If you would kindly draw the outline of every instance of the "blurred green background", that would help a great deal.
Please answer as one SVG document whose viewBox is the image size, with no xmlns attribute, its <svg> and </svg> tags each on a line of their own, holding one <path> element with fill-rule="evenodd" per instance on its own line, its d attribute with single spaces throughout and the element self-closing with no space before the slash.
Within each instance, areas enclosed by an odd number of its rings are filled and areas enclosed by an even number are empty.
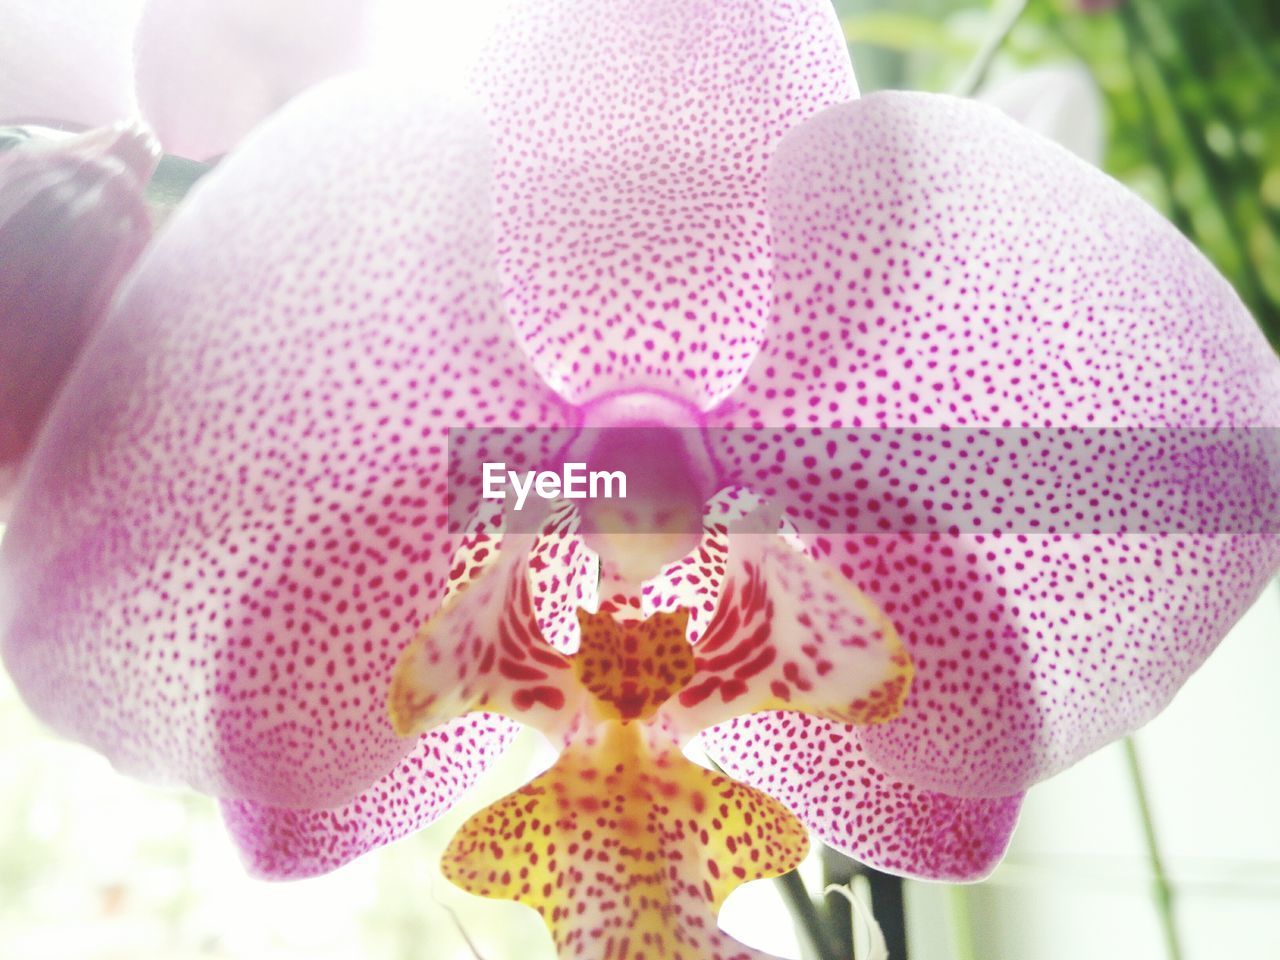
<svg viewBox="0 0 1280 960">
<path fill-rule="evenodd" d="M 836 0 L 863 92 L 892 88 L 971 93 L 983 86 L 972 68 L 990 55 L 988 72 L 991 76 L 1063 61 L 1081 61 L 1093 75 L 1105 99 L 1103 167 L 1149 200 L 1199 246 L 1233 283 L 1275 346 L 1280 347 L 1280 4 L 1273 0 L 1092 0 L 998 0 L 994 4 L 950 0 Z M 1095 13 L 1088 7 L 1111 6 Z"/>
</svg>

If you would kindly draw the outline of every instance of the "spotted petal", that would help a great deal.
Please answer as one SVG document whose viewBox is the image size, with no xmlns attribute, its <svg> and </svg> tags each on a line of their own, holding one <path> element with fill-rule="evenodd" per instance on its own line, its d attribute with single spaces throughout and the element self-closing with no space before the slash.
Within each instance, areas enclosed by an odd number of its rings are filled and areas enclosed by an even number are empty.
<svg viewBox="0 0 1280 960">
<path fill-rule="evenodd" d="M 206 793 L 286 807 L 330 807 L 346 803 L 392 768 L 413 744 L 397 738 L 386 715 L 387 684 L 398 655 L 440 604 L 458 543 L 447 531 L 446 428 L 568 424 L 574 416 L 536 379 L 501 313 L 489 215 L 488 139 L 483 124 L 458 107 L 348 79 L 305 94 L 259 130 L 196 190 L 143 261 L 60 398 L 34 457 L 0 553 L 1 633 L 6 664 L 35 712 L 61 732 L 93 745 L 129 772 L 186 781 Z"/>
<path fill-rule="evenodd" d="M 729 536 L 727 571 L 718 595 L 716 614 L 694 647 L 695 672 L 665 712 L 677 728 L 691 734 L 736 716 L 771 709 L 789 709 L 862 725 L 888 722 L 900 711 L 914 673 L 896 629 L 877 605 L 846 579 L 774 535 L 752 534 Z"/>
<path fill-rule="evenodd" d="M 857 92 L 842 36 L 829 0 L 640 0 L 528 0 L 503 26 L 478 75 L 498 144 L 496 205 L 507 308 L 546 380 L 577 403 L 625 387 L 651 386 L 703 406 L 732 390 L 760 345 L 769 307 L 770 240 L 764 205 L 766 159 L 784 132 L 822 107 L 853 98 Z"/>
<path fill-rule="evenodd" d="M 390 680 L 388 702 L 390 719 L 401 736 L 425 731 L 453 717 L 476 710 L 491 710 L 537 727 L 554 740 L 565 732 L 579 708 L 570 660 L 546 642 L 539 629 L 533 598 L 529 565 L 533 536 L 508 535 L 488 547 L 498 553 L 498 560 L 449 596 L 403 651 Z"/>
<path fill-rule="evenodd" d="M 791 430 L 782 446 L 767 432 L 709 430 L 729 478 L 781 499 L 813 551 L 872 597 L 901 629 L 918 674 L 904 712 L 896 721 L 863 733 L 861 746 L 879 767 L 918 786 L 963 795 L 1010 796 L 1150 718 L 1204 659 L 1280 564 L 1280 540 L 1260 533 L 1099 534 L 975 535 L 948 532 L 853 535 L 839 524 L 877 500 L 890 503 L 916 463 L 854 482 L 863 466 L 857 444 L 830 444 L 831 433 L 806 428 L 970 426 L 1274 427 L 1280 424 L 1280 365 L 1230 287 L 1192 246 L 1139 199 L 1062 150 L 982 105 L 924 94 L 883 94 L 831 109 L 805 123 L 783 142 L 771 171 L 770 200 L 776 233 L 777 303 L 769 340 L 741 389 L 711 419 L 714 424 Z M 757 469 L 762 443 L 778 469 Z M 972 494 L 979 508 L 991 495 L 979 488 Z M 1267 485 L 1266 470 L 1244 483 Z M 959 505 L 944 497 L 934 512 Z"/>
<path fill-rule="evenodd" d="M 446 724 L 421 737 L 411 752 L 392 770 L 351 802 L 337 809 L 299 809 L 275 807 L 244 800 L 223 801 L 223 817 L 251 872 L 266 879 L 294 879 L 324 874 L 367 852 L 419 830 L 442 816 L 510 744 L 518 728 L 514 723 L 499 717 L 478 714 Z"/>
<path fill-rule="evenodd" d="M 993 869 L 1007 849 L 1021 803 L 1021 795 L 992 798 L 961 798 L 919 788 L 885 772 L 867 755 L 860 742 L 862 731 L 801 713 L 765 713 L 738 719 L 705 732 L 701 739 L 706 750 L 728 773 L 782 801 L 827 844 L 860 861 L 887 872 L 935 880 L 962 881 L 981 879 Z"/>
</svg>

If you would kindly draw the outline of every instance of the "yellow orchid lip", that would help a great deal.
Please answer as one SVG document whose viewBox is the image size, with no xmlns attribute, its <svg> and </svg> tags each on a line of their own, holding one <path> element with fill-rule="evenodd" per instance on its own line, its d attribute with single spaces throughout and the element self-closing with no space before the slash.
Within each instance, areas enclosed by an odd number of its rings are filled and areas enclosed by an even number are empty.
<svg viewBox="0 0 1280 960">
<path fill-rule="evenodd" d="M 566 749 L 555 766 L 523 788 L 472 817 L 455 836 L 441 861 L 445 875 L 461 888 L 479 896 L 514 899 L 541 913 L 562 955 L 587 955 L 608 960 L 642 956 L 660 960 L 725 957 L 742 949 L 717 929 L 716 913 L 732 889 L 749 880 L 780 875 L 796 867 L 808 851 L 808 835 L 802 824 L 783 806 L 765 794 L 693 764 L 649 725 L 608 720 Z"/>
</svg>

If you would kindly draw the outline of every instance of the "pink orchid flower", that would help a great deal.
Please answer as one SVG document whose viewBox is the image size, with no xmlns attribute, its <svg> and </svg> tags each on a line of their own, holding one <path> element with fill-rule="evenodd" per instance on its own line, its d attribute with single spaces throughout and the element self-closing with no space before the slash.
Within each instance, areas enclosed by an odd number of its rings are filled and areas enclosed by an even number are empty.
<svg viewBox="0 0 1280 960">
<path fill-rule="evenodd" d="M 1153 716 L 1208 654 L 1280 565 L 1280 536 L 1254 529 L 1199 531 L 1219 519 L 1191 498 L 1186 531 L 987 533 L 929 524 L 963 507 L 938 459 L 905 451 L 865 472 L 878 453 L 828 442 L 833 429 L 1248 428 L 1280 426 L 1280 365 L 1228 284 L 1165 221 L 1110 179 L 986 106 L 944 97 L 893 92 L 859 99 L 838 24 L 825 0 L 741 2 L 537 0 L 507 20 L 480 67 L 473 101 L 351 76 L 310 90 L 259 128 L 198 187 L 141 261 L 60 397 L 29 464 L 0 559 L 0 627 L 5 662 L 35 712 L 134 775 L 180 781 L 221 798 L 229 827 L 254 871 L 273 878 L 319 874 L 433 821 L 502 751 L 519 723 L 541 729 L 563 752 L 551 770 L 467 822 L 445 856 L 445 872 L 468 891 L 523 901 L 541 912 L 563 956 L 759 957 L 718 932 L 714 911 L 737 884 L 791 869 L 805 853 L 806 831 L 880 869 L 943 880 L 982 877 L 1003 854 L 1025 789 Z M 606 503 L 551 509 L 528 531 L 490 514 L 455 524 L 447 444 L 462 436 L 477 461 L 554 461 L 563 437 L 585 462 L 623 463 L 638 484 L 637 516 L 609 517 Z M 865 531 L 838 518 L 896 495 L 897 484 L 945 487 L 916 525 Z M 726 770 L 715 774 L 685 760 L 680 748 L 697 735 Z M 646 521 L 668 508 L 705 514 L 705 531 Z M 1245 472 L 1245 498 L 1267 503 L 1267 476 Z M 965 495 L 981 509 L 999 495 L 977 483 Z"/>
</svg>

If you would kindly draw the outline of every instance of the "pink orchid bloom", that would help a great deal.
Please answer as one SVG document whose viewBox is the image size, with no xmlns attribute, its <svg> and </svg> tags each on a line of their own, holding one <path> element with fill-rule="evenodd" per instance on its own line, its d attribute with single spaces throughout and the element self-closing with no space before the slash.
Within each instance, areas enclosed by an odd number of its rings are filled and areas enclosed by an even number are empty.
<svg viewBox="0 0 1280 960">
<path fill-rule="evenodd" d="M 0 123 L 36 123 L 77 129 L 142 118 L 156 133 L 167 152 L 202 160 L 223 154 L 263 118 L 300 91 L 325 78 L 360 65 L 366 56 L 375 0 L 3 0 L 0 13 Z"/>
<path fill-rule="evenodd" d="M 563 957 L 759 958 L 718 931 L 714 912 L 738 883 L 787 871 L 804 855 L 807 830 L 880 869 L 943 880 L 982 877 L 1004 852 L 1024 790 L 1157 713 L 1280 567 L 1280 536 L 1248 528 L 1219 532 L 1210 501 L 1188 500 L 1185 531 L 984 533 L 929 524 L 964 507 L 942 461 L 907 450 L 879 463 L 857 443 L 830 444 L 832 430 L 1280 427 L 1280 365 L 1231 288 L 1171 226 L 1109 178 L 986 106 L 936 95 L 886 93 L 859 99 L 839 27 L 826 1 L 532 0 L 508 20 L 479 67 L 472 101 L 350 76 L 306 92 L 251 134 L 191 195 L 137 267 L 65 389 L 31 459 L 0 557 L 0 633 L 5 661 L 32 709 L 59 731 L 96 747 L 127 773 L 184 782 L 217 797 L 252 870 L 272 878 L 319 874 L 435 820 L 500 753 L 520 723 L 542 730 L 562 752 L 554 768 L 467 822 L 445 856 L 445 872 L 467 891 L 523 901 L 542 913 Z M 704 511 L 705 532 L 606 517 L 601 503 L 550 511 L 527 533 L 492 515 L 453 524 L 447 443 L 460 435 L 478 461 L 553 462 L 564 436 L 584 461 L 626 463 L 646 508 Z M 942 489 L 918 523 L 867 532 L 838 519 L 896 497 L 899 481 Z M 725 775 L 686 762 L 680 748 L 699 735 Z M 1244 473 L 1244 502 L 1269 503 L 1266 474 Z M 1114 475 L 1087 444 L 1075 469 Z M 979 483 L 964 494 L 981 509 L 999 496 Z"/>
</svg>

